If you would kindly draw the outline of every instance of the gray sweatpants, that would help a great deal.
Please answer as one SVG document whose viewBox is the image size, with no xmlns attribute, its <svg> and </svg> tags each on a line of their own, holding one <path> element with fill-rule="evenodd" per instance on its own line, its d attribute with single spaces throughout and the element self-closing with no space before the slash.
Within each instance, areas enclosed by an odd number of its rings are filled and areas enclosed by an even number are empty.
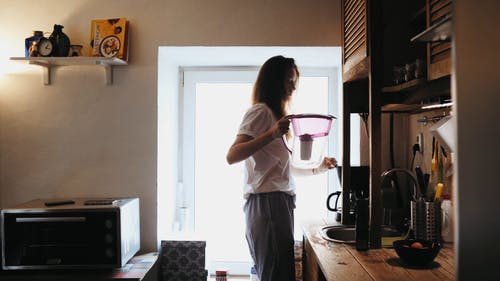
<svg viewBox="0 0 500 281">
<path fill-rule="evenodd" d="M 294 220 L 295 196 L 282 192 L 251 194 L 244 206 L 244 210 L 246 217 L 246 237 L 249 247 L 250 252 L 255 264 L 255 268 L 259 277 L 260 281 L 295 281 L 294 236 Z"/>
</svg>

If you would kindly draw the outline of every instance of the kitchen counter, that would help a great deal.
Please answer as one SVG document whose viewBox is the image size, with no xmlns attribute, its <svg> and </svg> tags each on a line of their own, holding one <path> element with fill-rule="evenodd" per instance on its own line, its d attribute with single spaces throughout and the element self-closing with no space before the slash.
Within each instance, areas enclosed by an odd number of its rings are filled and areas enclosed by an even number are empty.
<svg viewBox="0 0 500 281">
<path fill-rule="evenodd" d="M 12 270 L 0 271 L 0 280 L 11 281 L 90 281 L 151 281 L 158 280 L 158 253 L 148 253 L 134 256 L 124 267 L 113 269 L 86 269 L 46 270 Z"/>
<path fill-rule="evenodd" d="M 333 281 L 343 280 L 362 281 L 392 281 L 411 280 L 415 281 L 419 280 L 432 281 L 455 280 L 454 256 L 453 243 L 444 243 L 443 247 L 433 263 L 426 267 L 413 267 L 405 265 L 400 259 L 393 248 L 371 249 L 365 252 L 357 251 L 354 245 L 335 243 L 324 240 L 321 236 L 320 231 L 325 224 L 320 222 L 303 224 L 304 240 L 304 281 L 314 281 L 318 280 Z"/>
</svg>

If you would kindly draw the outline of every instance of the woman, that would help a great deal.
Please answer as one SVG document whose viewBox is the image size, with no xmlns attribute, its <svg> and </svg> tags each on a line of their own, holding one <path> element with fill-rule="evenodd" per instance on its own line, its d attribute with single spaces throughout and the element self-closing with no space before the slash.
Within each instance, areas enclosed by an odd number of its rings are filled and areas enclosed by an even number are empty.
<svg viewBox="0 0 500 281">
<path fill-rule="evenodd" d="M 332 158 L 325 158 L 319 168 L 311 170 L 301 170 L 291 167 L 290 154 L 282 140 L 282 136 L 288 132 L 290 122 L 287 116 L 287 109 L 296 86 L 299 75 L 298 69 L 293 59 L 280 56 L 276 56 L 267 60 L 261 68 L 255 83 L 253 91 L 251 108 L 246 112 L 235 140 L 227 153 L 227 163 L 232 164 L 245 160 L 245 177 L 244 196 L 247 200 L 244 207 L 246 219 L 246 237 L 255 266 L 260 281 L 295 281 L 294 239 L 294 228 L 295 188 L 291 174 L 318 174 L 336 166 L 336 160 Z"/>
</svg>

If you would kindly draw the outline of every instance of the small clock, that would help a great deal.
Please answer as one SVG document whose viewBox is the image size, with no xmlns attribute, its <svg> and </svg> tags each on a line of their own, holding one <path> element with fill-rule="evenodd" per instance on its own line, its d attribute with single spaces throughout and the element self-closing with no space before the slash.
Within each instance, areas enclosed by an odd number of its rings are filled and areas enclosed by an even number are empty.
<svg viewBox="0 0 500 281">
<path fill-rule="evenodd" d="M 38 52 L 40 56 L 46 57 L 51 56 L 54 50 L 54 46 L 53 42 L 50 39 L 43 37 L 39 39 L 38 46 Z"/>
</svg>

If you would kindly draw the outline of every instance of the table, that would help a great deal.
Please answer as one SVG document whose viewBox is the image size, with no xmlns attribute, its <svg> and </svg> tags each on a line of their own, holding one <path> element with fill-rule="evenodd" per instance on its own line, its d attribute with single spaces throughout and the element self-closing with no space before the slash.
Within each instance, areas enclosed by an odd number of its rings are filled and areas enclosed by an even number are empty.
<svg viewBox="0 0 500 281">
<path fill-rule="evenodd" d="M 11 281 L 64 281 L 148 281 L 156 281 L 158 273 L 158 253 L 149 253 L 135 256 L 124 266 L 118 269 L 100 270 L 88 270 L 30 270 L 0 271 L 0 280 Z"/>
</svg>

